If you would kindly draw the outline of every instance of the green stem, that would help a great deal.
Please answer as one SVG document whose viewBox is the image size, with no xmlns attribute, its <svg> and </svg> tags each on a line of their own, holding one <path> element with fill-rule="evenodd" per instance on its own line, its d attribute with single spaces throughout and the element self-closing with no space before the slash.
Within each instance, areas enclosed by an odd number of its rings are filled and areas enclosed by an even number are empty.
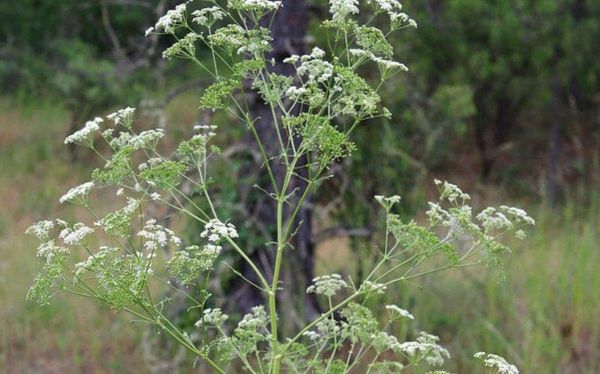
<svg viewBox="0 0 600 374">
<path fill-rule="evenodd" d="M 285 244 L 283 242 L 283 204 L 284 200 L 280 197 L 277 201 L 277 250 L 271 290 L 269 294 L 269 306 L 271 325 L 272 344 L 273 354 L 271 365 L 271 373 L 276 374 L 280 373 L 281 356 L 279 350 L 277 311 L 277 302 L 276 298 L 280 272 L 281 272 L 282 255 Z"/>
</svg>

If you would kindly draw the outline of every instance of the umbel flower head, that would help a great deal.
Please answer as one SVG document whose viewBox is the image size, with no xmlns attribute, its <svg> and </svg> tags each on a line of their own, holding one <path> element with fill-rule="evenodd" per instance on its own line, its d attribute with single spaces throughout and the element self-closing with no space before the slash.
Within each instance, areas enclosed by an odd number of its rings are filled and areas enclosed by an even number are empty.
<svg viewBox="0 0 600 374">
<path fill-rule="evenodd" d="M 86 237 L 94 232 L 94 229 L 89 227 L 82 223 L 77 223 L 72 227 L 67 227 L 62 230 L 59 235 L 59 238 L 63 240 L 66 245 L 77 245 L 81 243 Z"/>
<path fill-rule="evenodd" d="M 211 219 L 205 226 L 203 232 L 199 235 L 203 238 L 207 238 L 210 242 L 215 243 L 221 241 L 221 239 L 229 237 L 230 238 L 237 238 L 238 236 L 237 230 L 233 224 L 229 223 L 226 224 L 217 219 Z"/>
<path fill-rule="evenodd" d="M 422 331 L 415 341 L 411 341 L 400 344 L 399 350 L 406 354 L 410 359 L 424 360 L 432 366 L 442 366 L 445 360 L 450 358 L 450 353 L 444 348 L 437 344 L 440 339 L 436 336 L 423 332 Z"/>
<path fill-rule="evenodd" d="M 41 241 L 45 241 L 50 239 L 49 234 L 54 228 L 54 222 L 49 220 L 43 220 L 34 224 L 25 230 L 26 234 L 34 235 L 37 239 Z"/>
<path fill-rule="evenodd" d="M 267 12 L 273 11 L 277 9 L 281 6 L 282 2 L 281 1 L 261 0 L 228 0 L 228 6 L 232 9 L 237 9 L 246 11 L 251 12 L 258 12 L 259 16 Z"/>
<path fill-rule="evenodd" d="M 100 128 L 100 124 L 105 121 L 99 117 L 94 118 L 96 119 L 86 122 L 83 128 L 75 132 L 67 137 L 64 142 L 66 144 L 78 144 L 88 146 L 93 146 L 93 141 L 92 137 L 94 133 L 99 132 Z"/>
<path fill-rule="evenodd" d="M 112 121 L 116 125 L 121 125 L 127 128 L 131 128 L 133 118 L 136 108 L 126 107 L 106 116 L 106 118 Z"/>
<path fill-rule="evenodd" d="M 332 274 L 330 275 L 324 275 L 313 279 L 314 284 L 308 287 L 306 291 L 308 293 L 312 293 L 319 294 L 330 297 L 334 296 L 338 291 L 344 288 L 348 287 L 348 284 L 343 280 L 339 274 Z"/>
<path fill-rule="evenodd" d="M 167 246 L 169 242 L 177 246 L 181 244 L 181 239 L 178 238 L 173 231 L 156 223 L 156 220 L 152 219 L 145 222 L 143 230 L 139 231 L 137 235 L 143 239 L 143 246 L 148 251 L 154 251 Z"/>
<path fill-rule="evenodd" d="M 210 27 L 217 21 L 221 20 L 225 17 L 225 13 L 217 6 L 212 6 L 210 7 L 204 8 L 200 10 L 197 10 L 192 13 L 193 18 L 193 22 L 197 23 L 198 25 Z"/>
<path fill-rule="evenodd" d="M 332 16 L 333 21 L 345 21 L 350 15 L 354 15 L 359 13 L 358 0 L 329 0 L 330 8 L 330 12 Z"/>
<path fill-rule="evenodd" d="M 392 318 L 404 318 L 412 320 L 414 320 L 414 317 L 410 312 L 395 305 L 386 305 L 386 310 L 388 310 L 391 315 Z"/>
<path fill-rule="evenodd" d="M 220 308 L 208 308 L 204 310 L 202 319 L 198 320 L 195 324 L 196 327 L 199 327 L 203 325 L 210 325 L 220 327 L 229 317 L 228 315 L 223 313 Z"/>
<path fill-rule="evenodd" d="M 88 196 L 91 190 L 94 188 L 95 184 L 94 182 L 87 182 L 72 188 L 58 200 L 62 204 L 66 202 L 70 202 L 77 203 L 82 205 L 86 205 Z"/>
<path fill-rule="evenodd" d="M 519 371 L 517 367 L 507 362 L 505 358 L 497 355 L 484 352 L 478 352 L 474 354 L 474 357 L 482 361 L 485 367 L 494 369 L 497 374 L 519 374 Z"/>
<path fill-rule="evenodd" d="M 178 25 L 180 24 L 183 19 L 185 15 L 187 5 L 190 1 L 178 5 L 173 9 L 168 11 L 164 16 L 160 17 L 153 29 L 157 31 L 162 31 L 166 33 L 173 33 Z M 153 31 L 147 31 L 146 33 L 148 34 Z"/>
</svg>

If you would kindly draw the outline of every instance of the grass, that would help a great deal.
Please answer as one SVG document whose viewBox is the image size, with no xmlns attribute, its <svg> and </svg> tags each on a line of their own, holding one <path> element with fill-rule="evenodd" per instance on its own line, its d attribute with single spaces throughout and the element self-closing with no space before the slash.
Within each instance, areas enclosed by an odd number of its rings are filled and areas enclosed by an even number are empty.
<svg viewBox="0 0 600 374">
<path fill-rule="evenodd" d="M 567 373 L 590 374 L 600 372 L 600 272 L 598 268 L 600 261 L 600 212 L 596 203 L 584 204 L 569 203 L 561 209 L 552 209 L 541 206 L 529 206 L 527 210 L 536 218 L 537 224 L 526 240 L 510 242 L 513 252 L 506 262 L 506 281 L 500 282 L 484 269 L 451 270 L 430 276 L 417 283 L 407 284 L 390 291 L 384 301 L 378 300 L 375 304 L 396 304 L 409 309 L 415 316 L 417 322 L 400 326 L 395 332 L 401 338 L 412 339 L 418 331 L 428 331 L 440 336 L 442 344 L 449 349 L 453 358 L 445 368 L 454 373 L 482 373 L 481 363 L 473 359 L 474 352 L 483 351 L 502 355 L 519 367 L 522 373 Z M 344 247 L 348 245 L 341 240 L 331 240 L 318 247 L 317 255 L 323 262 L 317 268 L 318 274 L 333 272 L 355 274 L 358 261 Z M 508 201 L 499 193 L 484 192 L 494 195 L 491 204 L 501 202 L 516 205 L 520 202 Z M 484 206 L 485 201 L 477 201 Z"/>
<path fill-rule="evenodd" d="M 416 328 L 438 334 L 455 358 L 448 370 L 459 373 L 476 373 L 482 371 L 472 358 L 473 353 L 481 350 L 501 354 L 519 365 L 523 373 L 600 373 L 600 280 L 599 221 L 597 205 L 592 204 L 586 208 L 569 205 L 561 210 L 533 209 L 538 225 L 525 242 L 515 242 L 514 252 L 507 264 L 507 281 L 501 285 L 480 270 L 455 271 L 435 276 L 397 290 L 388 301 L 409 308 L 418 319 Z M 22 233 L 35 220 L 58 215 L 77 217 L 77 211 L 58 205 L 57 199 L 66 189 L 86 179 L 92 161 L 85 156 L 77 163 L 69 162 L 66 149 L 62 144 L 69 119 L 67 114 L 55 105 L 39 106 L 34 109 L 12 107 L 8 101 L 0 101 L 0 195 L 3 199 L 0 214 L 0 321 L 4 322 L 0 332 L 0 373 L 143 373 L 147 366 L 142 348 L 143 328 L 131 325 L 127 316 L 90 302 L 62 295 L 51 307 L 42 308 L 25 302 L 26 291 L 39 267 L 34 255 L 36 244 Z M 344 240 L 334 240 L 317 255 L 326 262 L 335 257 L 334 269 L 322 264 L 320 268 L 335 271 L 341 266 L 339 247 L 348 247 Z M 172 112 L 185 113 L 181 108 L 194 107 L 184 101 L 173 104 Z M 187 114 L 172 117 L 178 122 L 191 123 L 194 117 Z M 343 257 L 352 262 L 352 251 L 343 250 Z M 406 328 L 398 333 L 404 334 L 411 329 Z"/>
<path fill-rule="evenodd" d="M 5 373 L 134 373 L 145 372 L 139 342 L 140 330 L 128 324 L 126 318 L 100 306 L 61 294 L 52 306 L 44 308 L 25 302 L 27 290 L 40 266 L 34 254 L 36 243 L 22 233 L 31 222 L 56 214 L 58 208 L 63 215 L 74 216 L 76 212 L 66 207 L 59 207 L 57 199 L 67 188 L 85 179 L 84 168 L 70 163 L 62 143 L 69 119 L 67 113 L 53 106 L 38 107 L 30 110 L 26 108 L 13 109 L 8 101 L 1 101 L 0 106 L 0 193 L 2 197 L 2 208 L 0 212 L 0 321 L 4 322 L 0 330 L 0 372 Z"/>
<path fill-rule="evenodd" d="M 561 211 L 539 209 L 535 215 L 538 220 L 537 227 L 526 241 L 514 243 L 514 252 L 506 264 L 507 280 L 501 284 L 481 270 L 453 271 L 426 279 L 417 287 L 406 287 L 398 292 L 399 298 L 412 309 L 419 322 L 418 328 L 438 334 L 453 355 L 450 371 L 460 373 L 473 373 L 482 371 L 471 355 L 481 350 L 502 355 L 519 366 L 523 373 L 600 373 L 600 299 L 597 292 L 600 287 L 600 273 L 597 267 L 600 262 L 599 246 L 600 228 L 597 216 L 589 212 L 577 213 L 572 207 Z"/>
</svg>

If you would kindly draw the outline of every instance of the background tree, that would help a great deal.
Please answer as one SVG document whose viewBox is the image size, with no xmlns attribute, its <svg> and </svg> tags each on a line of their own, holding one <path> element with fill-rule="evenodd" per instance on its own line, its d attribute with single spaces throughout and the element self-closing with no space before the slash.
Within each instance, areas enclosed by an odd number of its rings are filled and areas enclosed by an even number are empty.
<svg viewBox="0 0 600 374">
<path fill-rule="evenodd" d="M 270 70 L 274 73 L 287 76 L 294 75 L 294 66 L 282 61 L 293 54 L 300 55 L 305 54 L 309 15 L 307 4 L 304 0 L 285 0 L 273 19 L 267 15 L 264 23 L 269 24 L 272 31 L 272 50 L 267 57 L 275 61 Z M 287 291 L 282 296 L 282 306 L 297 304 L 305 307 L 305 316 L 295 316 L 296 323 L 305 321 L 313 317 L 318 310 L 314 295 L 308 295 L 302 300 L 292 300 L 291 294 L 306 289 L 313 277 L 313 245 L 311 231 L 311 211 L 307 208 L 303 208 L 296 220 L 297 231 L 293 240 L 294 248 L 292 254 L 295 258 L 290 267 L 285 270 L 282 281 Z M 276 182 L 281 183 L 284 176 L 283 160 L 274 157 L 280 153 L 277 137 L 277 129 L 270 107 L 265 104 L 260 96 L 255 94 L 249 86 L 245 94 L 250 96 L 250 110 L 255 120 L 256 129 L 262 139 L 271 139 L 265 142 L 266 154 L 272 158 L 271 165 Z M 262 191 L 255 189 L 248 200 L 247 213 L 252 222 L 263 227 L 263 231 L 271 238 L 276 224 L 275 202 Z M 236 279 L 232 286 L 234 296 L 231 301 L 240 312 L 245 314 L 262 301 L 262 297 L 258 291 L 240 279 Z M 261 264 L 265 274 L 271 274 L 274 264 L 274 253 L 267 247 L 254 247 L 252 257 L 257 263 Z M 306 181 L 306 169 L 301 169 L 297 176 L 290 182 L 290 189 L 299 197 L 308 187 Z M 246 266 L 243 272 L 248 279 L 256 278 L 251 270 Z M 254 139 L 249 135 L 245 141 L 252 147 L 256 147 Z M 268 177 L 263 167 L 263 174 L 253 177 L 265 181 Z M 305 159 L 300 164 L 306 164 Z M 288 210 L 286 217 L 290 215 Z"/>
</svg>

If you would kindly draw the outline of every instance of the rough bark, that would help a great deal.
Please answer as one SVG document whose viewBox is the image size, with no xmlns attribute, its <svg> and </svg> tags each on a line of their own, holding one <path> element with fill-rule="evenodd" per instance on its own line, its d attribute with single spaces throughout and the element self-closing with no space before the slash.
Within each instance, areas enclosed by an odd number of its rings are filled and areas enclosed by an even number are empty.
<svg viewBox="0 0 600 374">
<path fill-rule="evenodd" d="M 291 319 L 291 324 L 299 324 L 314 317 L 319 310 L 314 297 L 305 296 L 303 300 L 293 295 L 305 295 L 305 288 L 313 277 L 313 246 L 311 230 L 311 214 L 308 208 L 302 208 L 294 224 L 297 229 L 291 243 L 293 247 L 286 249 L 286 264 L 281 277 L 282 282 L 279 302 L 283 315 Z M 275 64 L 269 68 L 273 73 L 284 75 L 292 75 L 294 71 L 290 64 L 284 64 L 283 60 L 293 54 L 305 54 L 305 43 L 308 21 L 308 10 L 305 0 L 286 0 L 278 11 L 271 25 L 273 49 L 267 59 L 275 59 Z M 250 110 L 258 133 L 263 142 L 267 155 L 272 158 L 271 165 L 277 184 L 281 186 L 285 173 L 285 166 L 279 157 L 281 152 L 271 109 L 262 100 L 259 96 L 248 91 Z M 247 208 L 250 216 L 255 217 L 270 237 L 265 240 L 271 240 L 275 237 L 276 217 L 275 201 L 257 190 L 257 196 Z M 260 291 L 243 281 L 234 286 L 236 296 L 233 301 L 240 312 L 247 313 L 253 306 L 264 303 L 263 296 Z M 275 245 L 267 245 L 261 248 L 255 248 L 251 257 L 271 280 L 275 251 Z M 300 160 L 297 172 L 298 176 L 294 176 L 286 193 L 295 192 L 291 199 L 298 198 L 307 187 L 305 160 Z M 266 187 L 269 183 L 265 170 L 258 177 L 260 187 Z M 252 280 L 256 279 L 249 268 L 244 268 L 242 274 Z M 254 140 L 249 137 L 247 141 L 255 145 Z M 290 211 L 284 213 L 285 218 L 289 217 Z M 271 188 L 265 188 L 269 192 L 273 192 Z M 294 206 L 293 200 L 289 206 Z"/>
</svg>

